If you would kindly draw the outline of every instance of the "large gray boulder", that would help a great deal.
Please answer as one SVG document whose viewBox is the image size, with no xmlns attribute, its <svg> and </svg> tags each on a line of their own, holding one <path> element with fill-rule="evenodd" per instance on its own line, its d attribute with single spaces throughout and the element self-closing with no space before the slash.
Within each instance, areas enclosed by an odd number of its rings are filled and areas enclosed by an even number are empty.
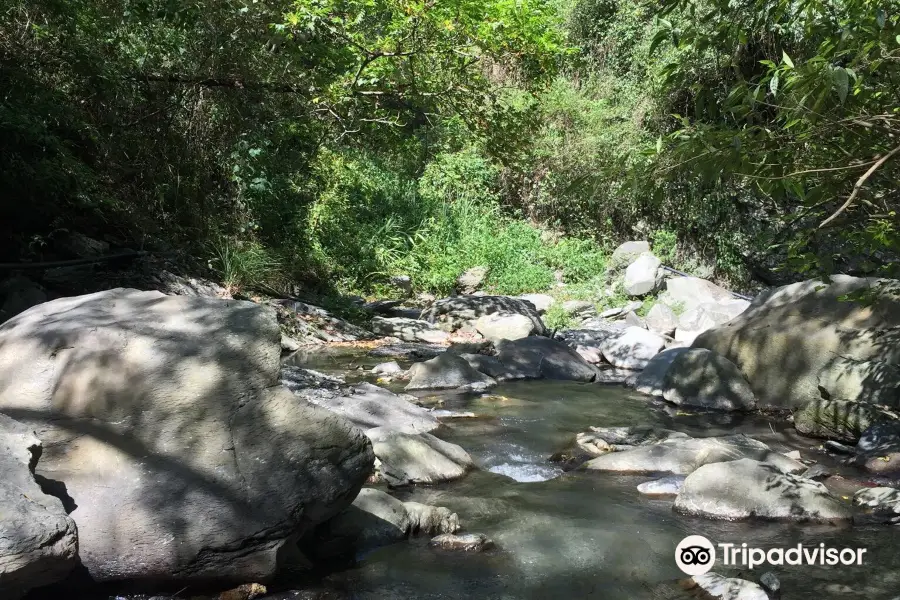
<svg viewBox="0 0 900 600">
<path fill-rule="evenodd" d="M 660 353 L 665 347 L 665 339 L 660 335 L 639 327 L 630 326 L 617 335 L 608 336 L 600 345 L 601 352 L 607 361 L 618 368 L 633 370 L 640 370 L 645 368 L 653 357 Z"/>
<path fill-rule="evenodd" d="M 428 433 L 412 434 L 381 428 L 366 431 L 373 444 L 374 452 L 377 458 L 376 469 L 376 478 L 394 486 L 420 483 L 424 484 L 437 483 L 460 478 L 474 467 L 474 462 L 467 452 L 457 445 L 440 439 Z"/>
<path fill-rule="evenodd" d="M 0 413 L 0 590 L 5 598 L 16 598 L 33 587 L 48 585 L 64 578 L 76 564 L 77 550 L 77 536 L 75 523 L 66 513 L 61 499 L 45 494 L 36 481 L 33 473 L 42 451 L 42 444 L 28 427 Z"/>
<path fill-rule="evenodd" d="M 878 421 L 880 415 L 871 405 L 837 400 L 816 400 L 794 413 L 794 424 L 797 431 L 802 434 L 807 436 L 835 440 L 843 442 L 856 443 L 860 438 L 863 432 Z"/>
<path fill-rule="evenodd" d="M 502 341 L 497 346 L 497 356 L 503 365 L 517 373 L 527 373 L 530 378 L 541 378 L 587 382 L 594 381 L 597 376 L 597 369 L 586 361 L 571 347 L 560 341 L 543 337 L 529 337 L 513 341 Z"/>
<path fill-rule="evenodd" d="M 728 323 L 702 334 L 692 345 L 717 351 L 737 365 L 750 383 L 761 407 L 798 408 L 822 398 L 818 382 L 840 378 L 843 372 L 843 361 L 835 361 L 836 357 L 857 361 L 874 361 L 873 369 L 896 368 L 900 362 L 900 281 L 833 276 L 830 283 L 811 281 L 791 285 L 759 295 L 745 312 Z M 876 371 L 867 379 L 869 390 L 865 395 L 880 396 L 883 386 Z"/>
<path fill-rule="evenodd" d="M 347 554 L 354 554 L 397 542 L 416 534 L 432 535 L 457 532 L 460 528 L 458 515 L 443 507 L 437 507 L 411 502 L 405 503 L 382 491 L 372 488 L 363 488 L 352 505 L 318 528 L 316 532 L 315 555 L 320 558 L 331 558 Z"/>
<path fill-rule="evenodd" d="M 900 407 L 900 366 L 875 360 L 855 360 L 836 355 L 818 374 L 818 385 L 823 395 L 832 400 L 855 402 Z"/>
<path fill-rule="evenodd" d="M 480 354 L 465 353 L 460 355 L 473 368 L 485 374 L 499 382 L 530 378 L 533 376 L 524 370 L 511 366 L 504 365 L 497 357 Z"/>
<path fill-rule="evenodd" d="M 370 329 L 378 335 L 395 337 L 406 342 L 419 342 L 440 344 L 448 341 L 450 337 L 448 333 L 437 328 L 427 321 L 400 317 L 381 317 L 375 316 L 370 323 Z"/>
<path fill-rule="evenodd" d="M 642 371 L 626 379 L 625 386 L 633 387 L 636 391 L 653 396 L 662 397 L 665 392 L 665 380 L 670 367 L 678 357 L 688 351 L 688 348 L 670 348 L 659 353 L 650 360 Z"/>
<path fill-rule="evenodd" d="M 0 326 L 0 410 L 32 427 L 46 446 L 36 474 L 64 486 L 78 532 L 80 561 L 94 580 L 258 581 L 274 575 L 279 549 L 348 506 L 371 471 L 374 457 L 369 440 L 344 418 L 298 399 L 279 383 L 280 333 L 273 309 L 247 302 L 116 289 L 89 295 L 62 299 L 36 306 Z"/>
<path fill-rule="evenodd" d="M 772 520 L 821 521 L 848 520 L 852 518 L 850 507 L 833 496 L 822 483 L 783 472 L 771 464 L 747 458 L 703 465 L 688 475 L 675 501 L 674 510 L 687 514 L 715 519 L 733 520 L 755 518 Z"/>
<path fill-rule="evenodd" d="M 446 353 L 432 359 L 412 365 L 409 370 L 410 380 L 405 389 L 408 391 L 434 389 L 469 389 L 474 391 L 487 389 L 496 385 L 496 380 L 472 368 L 467 361 L 458 355 L 451 353 Z"/>
<path fill-rule="evenodd" d="M 623 285 L 626 293 L 630 296 L 643 296 L 652 293 L 657 290 L 662 280 L 660 276 L 659 270 L 662 263 L 658 258 L 651 253 L 642 254 L 628 266 L 625 272 L 624 281 Z"/>
<path fill-rule="evenodd" d="M 583 468 L 588 470 L 627 473 L 658 473 L 667 472 L 678 475 L 686 475 L 709 463 L 732 461 L 747 458 L 763 461 L 773 465 L 776 469 L 791 472 L 799 472 L 807 469 L 804 465 L 770 449 L 766 444 L 740 434 L 728 436 L 701 438 L 679 437 L 670 437 L 657 443 L 642 445 L 624 451 L 609 453 L 591 460 L 584 464 Z"/>
<path fill-rule="evenodd" d="M 718 354 L 702 348 L 690 348 L 675 357 L 665 376 L 663 398 L 677 405 L 692 406 L 718 410 L 737 411 L 752 410 L 756 405 L 756 399 L 749 384 L 734 364 Z"/>
<path fill-rule="evenodd" d="M 474 327 L 476 321 L 481 317 L 487 315 L 524 315 L 533 323 L 533 335 L 545 335 L 549 333 L 532 303 L 520 299 L 506 296 L 474 295 L 464 295 L 445 298 L 437 301 L 427 310 L 423 312 L 422 319 L 437 325 L 441 328 L 450 331 L 454 331 L 464 327 Z"/>
</svg>

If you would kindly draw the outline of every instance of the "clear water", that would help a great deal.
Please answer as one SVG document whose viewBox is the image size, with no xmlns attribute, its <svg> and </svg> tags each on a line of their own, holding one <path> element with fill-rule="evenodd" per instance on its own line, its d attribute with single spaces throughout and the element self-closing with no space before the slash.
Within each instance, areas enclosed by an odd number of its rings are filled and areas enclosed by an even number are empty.
<svg viewBox="0 0 900 600">
<path fill-rule="evenodd" d="M 743 571 L 744 578 L 756 580 L 767 569 L 779 574 L 785 600 L 890 599 L 900 596 L 900 538 L 890 526 L 847 526 L 711 521 L 678 515 L 672 511 L 672 500 L 643 497 L 634 487 L 652 478 L 581 472 L 565 473 L 547 460 L 551 454 L 570 446 L 575 434 L 591 426 L 654 425 L 701 436 L 745 432 L 781 451 L 798 449 L 807 457 L 828 461 L 816 441 L 799 437 L 789 425 L 758 416 L 685 414 L 620 387 L 533 380 L 503 385 L 484 397 L 444 396 L 443 408 L 471 410 L 477 418 L 449 420 L 438 435 L 465 448 L 482 468 L 460 480 L 438 486 L 420 486 L 390 491 L 399 498 L 449 507 L 460 515 L 465 531 L 484 533 L 496 542 L 496 549 L 482 554 L 455 554 L 430 550 L 425 538 L 388 546 L 359 557 L 355 566 L 333 573 L 326 580 L 361 599 L 517 599 L 596 598 L 606 600 L 671 599 L 692 597 L 675 583 L 684 577 L 673 561 L 674 548 L 685 535 L 700 534 L 712 540 L 769 548 L 806 544 L 869 549 L 861 567 L 787 566 Z M 378 360 L 321 354 L 305 361 L 313 368 L 337 373 L 374 365 Z M 860 485 L 847 480 L 836 480 L 836 493 L 849 494 Z M 716 573 L 736 577 L 738 571 L 717 564 Z"/>
</svg>

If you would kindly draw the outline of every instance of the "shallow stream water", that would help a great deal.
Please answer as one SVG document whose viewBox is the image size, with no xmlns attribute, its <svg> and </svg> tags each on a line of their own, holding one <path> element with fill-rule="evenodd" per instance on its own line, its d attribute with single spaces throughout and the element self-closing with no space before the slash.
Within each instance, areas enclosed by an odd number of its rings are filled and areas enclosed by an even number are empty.
<svg viewBox="0 0 900 600">
<path fill-rule="evenodd" d="M 687 535 L 702 534 L 714 542 L 765 548 L 818 545 L 867 549 L 862 567 L 788 566 L 747 570 L 716 564 L 716 573 L 755 580 L 768 569 L 781 579 L 784 600 L 892 599 L 900 596 L 900 538 L 892 527 L 711 521 L 673 513 L 671 498 L 650 498 L 637 493 L 635 486 L 653 477 L 616 475 L 578 471 L 566 472 L 548 460 L 551 454 L 570 446 L 576 434 L 592 426 L 650 425 L 680 430 L 697 437 L 744 432 L 780 451 L 799 449 L 804 457 L 834 465 L 815 440 L 799 437 L 789 424 L 754 415 L 687 414 L 621 387 L 548 381 L 529 381 L 504 384 L 482 397 L 443 396 L 441 408 L 472 412 L 476 418 L 449 419 L 435 435 L 466 448 L 480 468 L 460 480 L 440 485 L 391 490 L 399 498 L 443 506 L 458 512 L 465 531 L 483 533 L 495 541 L 496 548 L 483 554 L 455 554 L 432 550 L 422 538 L 381 548 L 358 557 L 356 564 L 327 578 L 359 599 L 515 599 L 598 598 L 606 600 L 672 599 L 693 597 L 676 584 L 684 577 L 674 562 L 674 547 Z M 350 377 L 381 361 L 356 355 L 319 354 L 302 356 L 295 364 Z M 858 485 L 837 480 L 836 493 L 848 496 Z"/>
</svg>

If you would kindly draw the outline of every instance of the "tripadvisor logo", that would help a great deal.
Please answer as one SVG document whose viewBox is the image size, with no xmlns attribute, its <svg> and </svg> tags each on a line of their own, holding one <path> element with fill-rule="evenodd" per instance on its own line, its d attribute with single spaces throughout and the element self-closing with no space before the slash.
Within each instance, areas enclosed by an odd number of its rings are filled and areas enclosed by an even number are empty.
<svg viewBox="0 0 900 600">
<path fill-rule="evenodd" d="M 792 565 L 847 566 L 863 564 L 863 557 L 868 551 L 864 548 L 838 548 L 828 547 L 823 543 L 810 546 L 801 543 L 789 548 L 774 548 L 766 549 L 750 547 L 746 544 L 718 543 L 723 566 L 739 566 L 751 569 L 762 565 L 775 566 Z M 687 575 L 695 576 L 704 574 L 711 570 L 715 563 L 717 554 L 716 547 L 712 542 L 703 536 L 693 535 L 685 538 L 676 546 L 675 555 L 676 564 Z"/>
</svg>

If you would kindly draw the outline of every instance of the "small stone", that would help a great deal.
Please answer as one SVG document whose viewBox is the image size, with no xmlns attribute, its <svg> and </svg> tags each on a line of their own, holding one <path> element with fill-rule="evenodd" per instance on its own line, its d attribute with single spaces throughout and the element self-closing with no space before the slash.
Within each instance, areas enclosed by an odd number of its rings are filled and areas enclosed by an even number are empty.
<svg viewBox="0 0 900 600">
<path fill-rule="evenodd" d="M 637 489 L 640 493 L 651 496 L 658 496 L 677 495 L 683 485 L 686 476 L 680 475 L 673 475 L 643 483 L 637 486 Z"/>
<path fill-rule="evenodd" d="M 370 372 L 377 375 L 388 375 L 386 376 L 398 375 L 404 371 L 400 365 L 395 361 L 388 361 L 390 362 L 381 363 L 372 368 Z"/>
<path fill-rule="evenodd" d="M 800 450 L 795 450 L 784 453 L 787 457 L 797 461 L 801 460 L 801 455 L 799 451 Z"/>
<path fill-rule="evenodd" d="M 468 552 L 481 552 L 491 547 L 494 543 L 483 534 L 479 534 L 475 533 L 458 535 L 454 534 L 444 534 L 434 537 L 430 542 L 431 546 L 442 550 Z"/>
<path fill-rule="evenodd" d="M 218 600 L 253 600 L 267 593 L 267 589 L 264 585 L 256 583 L 245 584 L 219 594 Z"/>
<path fill-rule="evenodd" d="M 771 596 L 776 597 L 780 594 L 781 584 L 779 579 L 774 572 L 769 571 L 763 574 L 760 578 L 760 584 Z"/>
</svg>

